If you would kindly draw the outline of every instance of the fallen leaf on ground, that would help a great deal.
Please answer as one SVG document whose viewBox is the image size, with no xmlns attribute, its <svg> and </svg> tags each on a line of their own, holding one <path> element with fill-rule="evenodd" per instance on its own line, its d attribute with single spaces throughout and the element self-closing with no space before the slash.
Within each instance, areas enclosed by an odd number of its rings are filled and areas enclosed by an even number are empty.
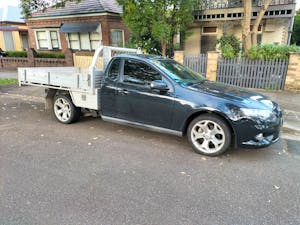
<svg viewBox="0 0 300 225">
<path fill-rule="evenodd" d="M 280 188 L 280 186 L 274 185 L 274 188 L 277 190 L 281 189 Z"/>
</svg>

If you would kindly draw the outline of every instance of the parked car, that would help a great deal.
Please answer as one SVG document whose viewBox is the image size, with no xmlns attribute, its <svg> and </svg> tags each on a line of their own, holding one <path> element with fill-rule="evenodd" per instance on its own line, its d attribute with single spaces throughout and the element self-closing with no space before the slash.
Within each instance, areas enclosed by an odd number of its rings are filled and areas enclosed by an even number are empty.
<svg viewBox="0 0 300 225">
<path fill-rule="evenodd" d="M 282 121 L 282 112 L 277 104 L 261 94 L 227 85 L 206 80 L 204 77 L 173 60 L 158 56 L 134 54 L 124 54 L 113 57 L 104 71 L 95 70 L 97 56 L 95 55 L 90 71 L 80 75 L 80 70 L 75 68 L 19 68 L 19 83 L 27 85 L 38 85 L 48 88 L 47 99 L 53 101 L 53 110 L 56 117 L 61 123 L 72 123 L 80 117 L 80 108 L 90 109 L 96 115 L 100 115 L 106 121 L 136 126 L 148 129 L 182 136 L 186 135 L 194 150 L 199 153 L 211 156 L 219 155 L 226 151 L 230 145 L 238 147 L 265 147 L 279 140 L 279 134 Z M 101 52 L 96 50 L 96 54 Z"/>
<path fill-rule="evenodd" d="M 8 56 L 8 53 L 4 51 L 0 48 L 0 57 L 4 57 Z"/>
</svg>

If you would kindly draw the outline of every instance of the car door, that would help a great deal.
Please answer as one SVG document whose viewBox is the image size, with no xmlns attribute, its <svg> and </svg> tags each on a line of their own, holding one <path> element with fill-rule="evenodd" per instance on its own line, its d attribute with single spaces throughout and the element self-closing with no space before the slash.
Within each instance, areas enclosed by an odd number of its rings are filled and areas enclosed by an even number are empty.
<svg viewBox="0 0 300 225">
<path fill-rule="evenodd" d="M 102 115 L 112 117 L 116 117 L 117 112 L 116 103 L 117 85 L 117 81 L 119 78 L 119 73 L 121 64 L 121 60 L 120 58 L 116 58 L 112 60 L 112 61 L 108 66 L 108 70 L 105 76 L 104 82 L 101 88 L 101 93 L 100 97 L 101 101 L 101 111 Z"/>
<path fill-rule="evenodd" d="M 173 118 L 174 98 L 172 85 L 166 79 L 165 81 L 171 90 L 162 92 L 150 88 L 150 83 L 155 80 L 160 80 L 165 79 L 161 73 L 149 64 L 145 63 L 145 62 L 133 59 L 124 59 L 123 68 L 120 81 L 117 85 L 116 101 L 117 113 L 118 118 L 147 125 L 149 125 L 166 128 L 171 128 Z"/>
</svg>

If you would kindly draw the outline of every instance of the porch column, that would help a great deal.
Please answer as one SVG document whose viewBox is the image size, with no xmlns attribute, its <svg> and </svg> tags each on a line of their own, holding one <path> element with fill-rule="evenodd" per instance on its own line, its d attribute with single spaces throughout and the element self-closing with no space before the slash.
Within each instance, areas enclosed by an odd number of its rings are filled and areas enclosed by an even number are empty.
<svg viewBox="0 0 300 225">
<path fill-rule="evenodd" d="M 300 90 L 300 53 L 290 53 L 288 69 L 286 77 L 286 80 L 284 89 L 287 90 Z"/>
<path fill-rule="evenodd" d="M 206 78 L 211 81 L 216 81 L 217 79 L 217 67 L 218 63 L 219 53 L 214 51 L 210 51 L 208 52 L 207 53 L 207 63 Z"/>
<path fill-rule="evenodd" d="M 184 51 L 174 51 L 174 60 L 182 64 L 184 63 Z"/>
</svg>

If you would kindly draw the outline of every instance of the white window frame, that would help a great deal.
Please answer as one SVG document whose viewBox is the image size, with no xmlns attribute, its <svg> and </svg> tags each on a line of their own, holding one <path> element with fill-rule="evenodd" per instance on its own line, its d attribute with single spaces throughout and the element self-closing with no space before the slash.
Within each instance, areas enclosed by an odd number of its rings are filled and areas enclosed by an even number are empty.
<svg viewBox="0 0 300 225">
<path fill-rule="evenodd" d="M 42 29 L 34 29 L 35 40 L 36 42 L 37 49 L 42 50 L 61 50 L 61 43 L 59 29 L 60 28 L 46 29 L 40 28 Z M 37 32 L 40 32 L 38 31 L 42 32 L 46 32 L 47 41 L 48 45 L 48 48 L 40 48 L 38 39 L 37 34 Z M 57 33 L 58 43 L 59 47 L 57 48 L 53 48 L 52 43 L 51 36 L 50 32 L 52 31 L 55 31 Z"/>
<path fill-rule="evenodd" d="M 67 40 L 68 46 L 68 48 L 72 49 L 71 46 L 69 36 L 71 34 L 77 34 L 79 38 L 78 40 L 79 44 L 79 49 L 74 49 L 72 50 L 83 51 L 93 51 L 97 49 L 95 48 L 96 49 L 92 49 L 92 41 L 93 41 L 95 40 L 91 40 L 91 34 L 93 33 L 97 33 L 99 36 L 99 43 L 102 43 L 102 33 L 97 31 L 93 32 L 86 32 L 84 33 L 88 33 L 89 37 L 89 49 L 82 49 L 81 44 L 81 35 L 82 33 L 75 32 L 73 33 L 66 33 L 65 35 Z"/>
</svg>

